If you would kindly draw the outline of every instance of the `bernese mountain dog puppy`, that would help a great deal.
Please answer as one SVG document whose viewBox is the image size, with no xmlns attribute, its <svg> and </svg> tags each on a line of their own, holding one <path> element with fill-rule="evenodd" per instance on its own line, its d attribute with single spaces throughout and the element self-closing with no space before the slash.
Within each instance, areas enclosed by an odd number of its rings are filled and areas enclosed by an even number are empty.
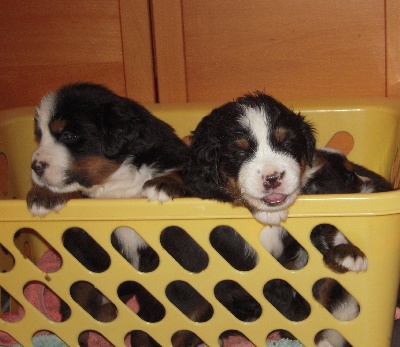
<svg viewBox="0 0 400 347">
<path fill-rule="evenodd" d="M 182 168 L 186 157 L 187 146 L 175 133 L 171 126 L 157 118 L 141 105 L 133 100 L 117 95 L 104 86 L 91 83 L 74 83 L 63 87 L 46 95 L 36 109 L 35 122 L 35 135 L 39 143 L 32 156 L 31 167 L 31 174 L 34 185 L 27 195 L 27 205 L 33 215 L 43 216 L 53 211 L 59 211 L 70 198 L 122 198 L 145 197 L 162 202 L 183 195 L 181 183 L 175 174 L 177 170 Z M 135 267 L 141 271 L 152 270 L 157 256 L 142 238 L 130 229 L 121 226 L 112 234 L 112 244 Z M 87 249 L 95 250 L 97 244 L 86 237 L 84 232 L 78 228 L 72 228 L 70 237 L 65 239 L 67 249 L 84 265 L 90 269 L 96 269 L 105 265 L 98 256 L 90 254 Z M 107 304 L 92 308 L 90 303 L 105 301 L 101 294 L 71 289 L 71 293 L 75 294 L 84 308 L 99 320 Z M 150 321 L 154 318 L 158 318 L 157 313 L 151 312 L 151 301 L 142 306 L 140 314 Z M 127 288 L 125 296 L 138 295 L 138 301 L 146 301 L 145 297 L 134 288 Z M 116 313 L 111 310 L 104 319 L 111 319 Z"/>
<path fill-rule="evenodd" d="M 301 114 L 295 113 L 271 97 L 260 92 L 250 95 L 246 95 L 215 109 L 201 121 L 191 137 L 188 158 L 182 176 L 188 195 L 203 198 L 229 202 L 235 205 L 247 207 L 260 222 L 268 225 L 261 233 L 260 240 L 264 247 L 288 269 L 299 269 L 307 263 L 307 253 L 301 246 L 279 223 L 286 218 L 288 208 L 300 194 L 366 193 L 392 190 L 391 185 L 378 175 L 363 167 L 350 162 L 342 153 L 332 149 L 319 149 L 315 147 L 314 128 Z M 311 236 L 312 242 L 323 254 L 325 265 L 338 272 L 365 271 L 368 265 L 367 259 L 363 252 L 333 226 L 321 225 L 315 229 Z M 359 314 L 358 302 L 336 282 L 326 280 L 314 285 L 314 297 L 338 319 L 351 320 Z M 275 283 L 264 288 L 264 294 L 279 311 L 294 320 L 301 320 L 308 316 L 310 308 L 294 290 L 288 287 L 286 283 Z M 246 321 L 256 320 L 253 304 L 247 297 L 247 293 L 238 293 L 237 288 L 225 288 L 222 292 L 215 292 L 235 316 L 239 316 Z M 233 258 L 245 268 L 257 261 L 257 255 L 250 251 L 227 231 L 220 241 L 229 254 L 224 256 Z M 330 341 L 333 346 L 347 346 L 347 342 L 333 331 L 328 330 L 317 337 L 316 344 L 321 345 Z M 281 293 L 291 293 L 283 298 Z"/>
<path fill-rule="evenodd" d="M 122 198 L 145 197 L 162 202 L 181 195 L 181 184 L 175 184 L 174 172 L 182 167 L 186 158 L 187 147 L 175 133 L 172 127 L 154 116 L 145 108 L 133 100 L 119 96 L 103 86 L 90 83 L 77 83 L 64 86 L 58 90 L 50 93 L 43 98 L 36 110 L 35 121 L 35 134 L 39 144 L 32 156 L 31 174 L 34 185 L 27 196 L 27 205 L 32 214 L 43 216 L 52 211 L 59 211 L 71 197 L 103 198 Z M 146 247 L 145 243 L 140 237 L 119 228 L 116 238 L 122 249 L 123 253 L 131 263 L 138 263 L 137 249 Z M 164 179 L 172 184 L 164 184 Z"/>
<path fill-rule="evenodd" d="M 369 193 L 384 192 L 393 190 L 392 185 L 379 175 L 364 167 L 349 161 L 343 153 L 335 149 L 329 148 L 316 148 L 311 166 L 306 170 L 304 183 L 301 189 L 301 194 L 307 195 L 312 194 L 335 194 L 358 193 Z M 363 252 L 349 242 L 342 233 L 332 226 L 324 224 L 315 228 L 311 235 L 311 240 L 315 247 L 323 254 L 325 264 L 336 272 L 359 271 L 366 271 L 368 264 L 367 260 Z M 279 262 L 288 264 L 290 258 L 290 269 L 298 269 L 303 267 L 307 261 L 307 255 L 298 243 L 281 227 L 267 226 L 261 234 L 261 240 L 265 248 L 270 251 Z"/>
<path fill-rule="evenodd" d="M 182 193 L 154 189 L 148 182 L 153 179 L 170 173 L 182 167 L 186 153 L 187 147 L 175 133 L 172 127 L 154 116 L 146 109 L 135 101 L 116 95 L 104 86 L 88 83 L 69 84 L 56 91 L 50 93 L 43 98 L 36 110 L 35 123 L 35 132 L 39 145 L 33 154 L 31 163 L 32 177 L 35 187 L 29 192 L 27 200 L 29 208 L 33 214 L 42 216 L 50 212 L 59 210 L 66 202 L 72 194 L 79 193 L 83 196 L 91 198 L 119 198 L 146 197 L 152 200 L 163 201 Z"/>
<path fill-rule="evenodd" d="M 311 167 L 306 170 L 304 184 L 301 189 L 301 194 L 328 194 L 369 193 L 384 192 L 393 190 L 392 185 L 379 175 L 364 167 L 349 161 L 345 155 L 338 150 L 327 148 L 319 148 L 315 151 Z M 367 271 L 368 265 L 367 257 L 358 247 L 350 242 L 335 226 L 328 224 L 322 224 L 313 229 L 310 237 L 313 244 L 322 254 L 325 265 L 332 270 L 339 273 Z M 264 247 L 287 269 L 294 270 L 304 267 L 308 260 L 308 254 L 295 239 L 281 226 L 266 226 L 260 234 L 260 240 Z M 316 300 L 322 305 L 335 317 L 339 320 L 346 321 L 354 319 L 359 314 L 360 308 L 358 302 L 337 282 L 331 279 L 321 279 L 313 286 L 313 294 Z M 275 283 L 264 288 L 264 296 L 284 315 L 288 318 L 295 321 L 305 319 L 310 312 L 310 307 L 295 291 L 284 282 Z M 257 263 L 257 255 L 253 252 L 243 252 L 244 245 L 240 243 L 232 235 L 220 241 L 225 243 L 225 249 L 230 249 L 230 257 L 235 253 L 235 261 L 241 263 L 243 267 Z M 349 347 L 350 345 L 342 336 L 335 331 L 327 329 L 318 334 L 315 341 L 317 346 Z M 237 307 L 240 302 L 246 304 L 246 292 L 240 296 L 236 294 L 235 302 L 231 303 L 231 307 Z M 233 298 L 225 289 L 226 301 Z M 237 255 L 242 255 L 239 260 Z M 241 311 L 246 309 L 242 306 Z"/>
<path fill-rule="evenodd" d="M 193 132 L 188 155 L 182 175 L 187 196 L 219 200 L 248 208 L 256 219 L 264 224 L 277 225 L 287 217 L 289 206 L 295 201 L 301 190 L 304 173 L 311 166 L 315 149 L 314 129 L 300 113 L 295 113 L 272 97 L 260 92 L 236 99 L 215 109 L 201 121 Z"/>
</svg>

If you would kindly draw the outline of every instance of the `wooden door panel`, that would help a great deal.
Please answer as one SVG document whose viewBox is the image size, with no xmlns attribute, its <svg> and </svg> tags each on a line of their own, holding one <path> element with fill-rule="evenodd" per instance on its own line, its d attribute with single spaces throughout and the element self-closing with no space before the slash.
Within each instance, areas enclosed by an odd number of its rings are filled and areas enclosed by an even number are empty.
<svg viewBox="0 0 400 347">
<path fill-rule="evenodd" d="M 120 94 L 125 94 L 125 84 L 119 8 L 118 0 L 71 0 L 67 1 L 59 0 L 23 0 L 19 1 L 1 1 L 0 6 L 0 45 L 1 49 L 0 60 L 0 109 L 37 104 L 43 94 L 50 90 L 58 87 L 62 84 L 77 81 L 91 81 L 105 84 Z"/>
<path fill-rule="evenodd" d="M 230 99 L 244 93 L 258 89 L 263 90 L 279 98 L 301 98 L 385 95 L 386 89 L 385 32 L 385 4 L 379 0 L 355 0 L 351 1 L 337 0 L 328 1 L 322 0 L 283 0 L 279 1 L 251 0 L 215 0 L 209 1 L 181 0 L 182 12 L 182 39 L 184 46 L 186 85 L 186 97 L 188 101 L 216 101 Z M 162 83 L 158 85 L 160 92 L 165 88 L 173 89 L 174 67 L 171 63 L 169 86 Z M 156 50 L 157 60 L 169 55 L 168 44 L 164 43 L 164 50 Z M 153 0 L 153 6 L 157 6 L 160 0 Z M 178 90 L 177 94 L 184 94 Z"/>
</svg>

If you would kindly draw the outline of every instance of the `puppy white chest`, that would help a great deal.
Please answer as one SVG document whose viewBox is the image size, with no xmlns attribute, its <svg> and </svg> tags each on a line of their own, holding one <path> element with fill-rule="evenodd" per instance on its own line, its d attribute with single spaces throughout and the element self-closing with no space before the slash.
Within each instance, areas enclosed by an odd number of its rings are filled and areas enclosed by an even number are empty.
<svg viewBox="0 0 400 347">
<path fill-rule="evenodd" d="M 84 192 L 91 198 L 127 198 L 140 197 L 142 192 L 142 187 L 146 181 L 154 177 L 154 170 L 147 166 L 143 166 L 139 169 L 125 161 L 118 170 L 113 173 L 103 184 L 94 186 Z"/>
</svg>

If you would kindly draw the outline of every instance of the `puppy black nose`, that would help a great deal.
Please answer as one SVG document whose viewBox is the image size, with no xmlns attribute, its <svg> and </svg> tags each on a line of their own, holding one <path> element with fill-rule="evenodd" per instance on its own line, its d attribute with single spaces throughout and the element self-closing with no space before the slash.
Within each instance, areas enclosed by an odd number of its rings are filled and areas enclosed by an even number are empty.
<svg viewBox="0 0 400 347">
<path fill-rule="evenodd" d="M 45 170 L 49 165 L 47 162 L 40 161 L 34 160 L 31 165 L 31 169 L 39 176 L 42 176 Z"/>
<path fill-rule="evenodd" d="M 264 182 L 263 184 L 266 189 L 274 189 L 280 186 L 281 185 L 281 181 L 284 176 L 285 172 L 274 172 L 273 174 L 265 176 L 264 178 Z"/>
</svg>

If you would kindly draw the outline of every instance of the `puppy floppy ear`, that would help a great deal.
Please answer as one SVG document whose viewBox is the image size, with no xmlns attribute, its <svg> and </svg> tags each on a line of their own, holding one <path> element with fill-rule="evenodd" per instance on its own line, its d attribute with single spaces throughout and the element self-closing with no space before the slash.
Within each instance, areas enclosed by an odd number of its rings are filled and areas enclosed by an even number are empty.
<svg viewBox="0 0 400 347">
<path fill-rule="evenodd" d="M 195 168 L 201 172 L 207 172 L 208 181 L 213 184 L 219 185 L 220 181 L 219 168 L 219 159 L 220 145 L 217 139 L 208 139 L 208 141 L 199 141 L 194 149 L 192 153 L 193 153 L 191 165 L 192 168 Z"/>
<path fill-rule="evenodd" d="M 103 115 L 102 116 L 102 122 L 101 126 L 103 146 L 103 152 L 106 157 L 110 158 L 114 158 L 120 155 L 129 154 L 132 145 L 139 137 L 146 125 L 145 117 L 142 115 L 148 112 L 144 108 L 132 101 L 123 99 L 119 101 L 105 106 Z"/>
<path fill-rule="evenodd" d="M 298 114 L 298 116 L 302 118 L 301 127 L 301 132 L 305 140 L 306 144 L 306 159 L 308 166 L 312 166 L 313 159 L 314 153 L 316 149 L 315 130 L 313 126 L 310 122 L 306 121 L 304 117 L 302 115 Z"/>
<path fill-rule="evenodd" d="M 183 173 L 185 183 L 188 188 L 198 195 L 203 195 L 210 191 L 217 192 L 221 180 L 219 172 L 220 160 L 220 142 L 216 132 L 217 129 L 210 116 L 205 116 L 201 122 L 193 133 L 192 143 L 189 147 L 189 152 Z"/>
</svg>

